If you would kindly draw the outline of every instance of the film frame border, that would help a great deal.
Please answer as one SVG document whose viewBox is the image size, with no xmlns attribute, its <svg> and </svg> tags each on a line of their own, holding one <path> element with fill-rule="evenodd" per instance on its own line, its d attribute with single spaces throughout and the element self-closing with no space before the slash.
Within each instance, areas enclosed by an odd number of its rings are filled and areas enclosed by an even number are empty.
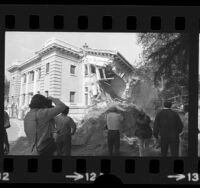
<svg viewBox="0 0 200 188">
<path fill-rule="evenodd" d="M 200 173 L 200 162 L 197 156 L 197 148 L 191 146 L 197 145 L 198 109 L 198 104 L 195 104 L 198 99 L 198 60 L 200 17 L 198 11 L 198 7 L 153 7 L 131 6 L 101 6 L 97 5 L 81 6 L 75 5 L 57 6 L 53 5 L 49 6 L 35 5 L 31 7 L 30 5 L 22 5 L 18 6 L 10 5 L 0 5 L 0 41 L 2 41 L 0 49 L 0 58 L 3 63 L 0 75 L 4 75 L 5 31 L 38 31 L 70 32 L 74 31 L 81 32 L 173 32 L 190 33 L 191 38 L 190 43 L 190 61 L 195 63 L 190 63 L 189 72 L 190 76 L 189 83 L 189 124 L 194 124 L 195 126 L 189 128 L 189 153 L 188 157 L 171 158 L 151 157 L 140 158 L 134 157 L 120 157 L 116 158 L 104 157 L 71 157 L 65 159 L 61 157 L 52 157 L 44 162 L 43 158 L 30 156 L 3 156 L 3 152 L 1 151 L 2 160 L 0 161 L 5 171 L 13 172 L 11 182 L 23 182 L 24 180 L 18 174 L 20 170 L 24 169 L 21 175 L 28 172 L 28 167 L 32 172 L 27 182 L 37 180 L 43 173 L 44 167 L 49 170 L 47 176 L 56 178 L 52 182 L 63 183 L 67 183 L 63 177 L 61 179 L 62 170 L 65 169 L 70 173 L 74 171 L 84 173 L 88 170 L 97 172 L 98 171 L 107 174 L 112 173 L 120 178 L 125 183 L 165 183 L 169 184 L 176 182 L 165 179 L 166 174 L 173 173 L 182 173 L 191 171 Z M 146 175 L 146 182 L 141 178 Z M 2 147 L 2 135 L 0 141 Z M 50 173 L 53 167 L 54 172 Z M 36 169 L 34 164 L 39 167 Z M 37 172 L 38 175 L 32 176 Z M 22 164 L 21 162 L 27 160 Z M 118 13 L 120 10 L 120 16 Z M 170 161 L 170 164 L 166 163 Z"/>
</svg>

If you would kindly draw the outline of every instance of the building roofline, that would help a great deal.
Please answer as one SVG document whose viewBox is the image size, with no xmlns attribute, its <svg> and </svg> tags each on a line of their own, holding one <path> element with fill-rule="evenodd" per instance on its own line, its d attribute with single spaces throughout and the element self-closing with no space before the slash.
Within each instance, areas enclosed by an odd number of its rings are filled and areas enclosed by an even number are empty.
<svg viewBox="0 0 200 188">
<path fill-rule="evenodd" d="M 54 38 L 47 41 L 40 50 L 36 51 L 34 56 L 31 57 L 24 61 L 23 62 L 22 64 L 18 65 L 13 65 L 7 69 L 10 72 L 15 69 L 19 69 L 28 64 L 42 57 L 44 54 L 49 52 L 49 50 L 55 49 L 67 51 L 70 53 L 71 53 L 80 58 L 81 57 L 83 56 L 84 52 L 88 53 L 89 54 L 99 55 L 103 57 L 107 57 L 109 56 L 113 58 L 118 57 L 124 62 L 130 70 L 134 70 L 134 68 L 126 59 L 122 54 L 117 51 L 111 50 L 100 49 L 84 48 L 80 48 L 76 47 L 58 39 L 54 39 Z M 66 46 L 62 45 L 65 44 L 66 44 Z"/>
<path fill-rule="evenodd" d="M 127 65 L 129 69 L 134 70 L 134 68 L 122 54 L 117 51 L 111 50 L 98 49 L 86 48 L 82 50 L 85 50 L 87 52 L 91 53 L 91 52 L 99 54 L 104 54 L 104 53 L 112 55 L 113 57 L 117 56 Z"/>
<path fill-rule="evenodd" d="M 20 67 L 17 65 L 12 65 L 8 68 L 7 69 L 8 72 L 12 72 L 14 69 L 18 69 Z"/>
<path fill-rule="evenodd" d="M 49 42 L 50 40 L 49 44 L 47 41 L 47 44 L 43 45 L 43 47 L 39 50 L 35 52 L 36 54 L 41 55 L 51 49 L 55 48 L 64 50 L 79 56 L 83 55 L 82 54 L 82 50 L 79 48 L 75 46 L 69 44 L 65 42 L 58 39 L 50 39 Z"/>
<path fill-rule="evenodd" d="M 117 52 L 117 54 L 123 61 L 131 70 L 134 70 L 134 66 L 129 63 L 126 59 L 121 53 Z"/>
</svg>

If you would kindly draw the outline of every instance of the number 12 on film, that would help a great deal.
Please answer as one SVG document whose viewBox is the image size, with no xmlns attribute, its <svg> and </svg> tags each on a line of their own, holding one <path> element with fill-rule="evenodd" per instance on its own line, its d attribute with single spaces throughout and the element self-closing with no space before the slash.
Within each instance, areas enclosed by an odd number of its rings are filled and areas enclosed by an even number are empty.
<svg viewBox="0 0 200 188">
<path fill-rule="evenodd" d="M 0 181 L 9 181 L 9 174 L 10 173 L 6 172 L 1 173 L 0 171 Z"/>
</svg>

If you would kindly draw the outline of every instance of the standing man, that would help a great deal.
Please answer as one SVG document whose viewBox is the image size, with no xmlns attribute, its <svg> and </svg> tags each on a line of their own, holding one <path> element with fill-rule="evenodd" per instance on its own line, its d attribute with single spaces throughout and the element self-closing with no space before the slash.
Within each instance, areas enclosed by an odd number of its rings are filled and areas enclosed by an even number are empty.
<svg viewBox="0 0 200 188">
<path fill-rule="evenodd" d="M 71 154 L 71 139 L 72 135 L 74 135 L 76 131 L 76 125 L 72 118 L 68 116 L 69 111 L 69 107 L 67 106 L 63 112 L 59 115 L 54 118 L 55 119 L 55 123 L 57 131 L 56 142 L 58 155 L 66 156 L 70 156 Z"/>
<path fill-rule="evenodd" d="M 115 152 L 115 156 L 117 156 L 119 155 L 120 143 L 120 132 L 122 124 L 122 123 L 124 119 L 117 107 L 113 107 L 107 112 L 106 119 L 106 123 L 108 131 L 108 135 L 107 139 L 109 152 L 110 156 L 113 156 L 113 149 Z"/>
<path fill-rule="evenodd" d="M 172 103 L 167 101 L 165 101 L 164 104 L 164 109 L 163 109 L 157 114 L 155 119 L 154 126 L 153 135 L 157 140 L 160 135 L 161 147 L 161 155 L 165 157 L 168 153 L 168 148 L 170 148 L 171 154 L 171 156 L 179 156 L 179 134 L 182 132 L 183 126 L 182 122 L 179 116 L 175 111 L 171 110 Z"/>
<path fill-rule="evenodd" d="M 149 151 L 149 146 L 150 140 L 152 136 L 152 130 L 150 126 L 151 120 L 149 116 L 145 114 L 143 110 L 139 113 L 136 123 L 137 129 L 136 128 L 135 134 L 138 138 L 139 152 L 139 156 L 141 157 L 145 155 L 146 151 Z"/>
<path fill-rule="evenodd" d="M 183 109 L 185 113 L 183 120 L 183 125 L 184 125 L 182 133 L 180 135 L 180 143 L 181 149 L 180 147 L 181 155 L 182 156 L 187 156 L 188 154 L 188 113 L 189 107 L 188 105 L 184 105 Z"/>
<path fill-rule="evenodd" d="M 10 124 L 9 117 L 8 113 L 4 110 L 4 141 L 3 145 L 4 149 L 4 153 L 6 156 L 9 152 L 9 144 L 8 137 L 6 129 L 9 128 L 10 128 Z"/>
</svg>

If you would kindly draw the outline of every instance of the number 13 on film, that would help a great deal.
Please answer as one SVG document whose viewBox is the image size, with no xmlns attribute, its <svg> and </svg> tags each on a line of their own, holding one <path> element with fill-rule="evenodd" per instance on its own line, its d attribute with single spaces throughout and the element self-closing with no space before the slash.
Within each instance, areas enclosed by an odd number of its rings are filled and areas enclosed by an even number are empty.
<svg viewBox="0 0 200 188">
<path fill-rule="evenodd" d="M 187 174 L 188 180 L 189 181 L 194 182 L 198 182 L 199 180 L 199 174 L 197 173 L 189 173 Z"/>
<path fill-rule="evenodd" d="M 0 172 L 0 181 L 9 181 L 10 180 L 9 177 L 9 173 L 7 172 Z"/>
</svg>

